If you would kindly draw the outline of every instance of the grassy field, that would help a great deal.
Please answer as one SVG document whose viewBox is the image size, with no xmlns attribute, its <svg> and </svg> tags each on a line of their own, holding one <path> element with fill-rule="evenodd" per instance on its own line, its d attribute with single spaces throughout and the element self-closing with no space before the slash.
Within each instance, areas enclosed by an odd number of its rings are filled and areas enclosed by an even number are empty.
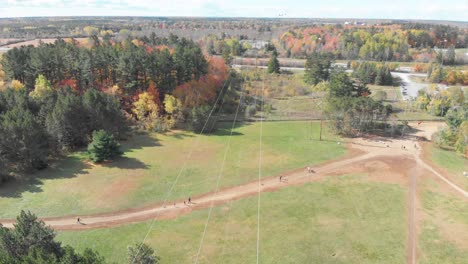
<svg viewBox="0 0 468 264">
<path fill-rule="evenodd" d="M 405 210 L 406 191 L 398 185 L 370 182 L 364 181 L 365 175 L 347 175 L 328 179 L 323 182 L 310 183 L 303 186 L 290 187 L 274 192 L 262 194 L 261 203 L 260 238 L 260 263 L 312 263 L 355 263 L 405 263 L 406 228 Z M 214 208 L 207 230 L 200 256 L 200 263 L 256 263 L 257 213 L 257 197 L 251 197 Z M 208 209 L 189 213 L 174 220 L 156 221 L 145 242 L 155 248 L 163 263 L 193 263 L 198 250 L 208 211 Z M 151 222 L 146 222 L 109 229 L 102 229 L 74 232 L 60 232 L 58 238 L 62 243 L 76 246 L 80 251 L 87 246 L 100 251 L 110 260 L 125 264 L 126 246 L 141 241 L 148 230 Z"/>
<path fill-rule="evenodd" d="M 311 86 L 304 82 L 304 71 L 294 71 L 289 74 L 267 74 L 266 70 L 260 69 L 255 70 L 243 71 L 243 75 L 245 79 L 245 90 L 249 92 L 252 95 L 260 95 L 263 89 L 263 95 L 267 98 L 289 97 L 298 96 L 302 96 L 311 93 Z"/>
<path fill-rule="evenodd" d="M 192 133 L 180 131 L 166 134 L 138 135 L 123 144 L 126 153 L 123 157 L 112 163 L 96 166 L 82 161 L 79 153 L 71 156 L 59 162 L 52 168 L 47 169 L 35 175 L 36 179 L 25 183 L 12 182 L 0 187 L 0 218 L 13 218 L 23 209 L 31 210 L 40 216 L 57 216 L 75 214 L 86 214 L 112 211 L 129 208 L 140 207 L 162 201 L 180 172 L 180 176 L 168 200 L 181 199 L 214 190 L 227 143 L 231 124 L 227 123 L 213 135 L 196 135 Z M 319 127 L 318 123 L 302 122 L 264 122 L 263 127 L 263 176 L 267 177 L 289 170 L 337 158 L 345 153 L 345 148 L 333 142 L 311 140 L 311 136 L 318 139 Z M 260 130 L 260 123 L 248 123 L 235 128 L 227 155 L 223 174 L 220 183 L 220 187 L 232 186 L 258 179 L 259 140 Z M 325 138 L 330 139 L 334 138 L 325 132 Z M 192 155 L 188 158 L 189 149 L 194 149 Z M 186 162 L 185 170 L 180 170 Z"/>
<path fill-rule="evenodd" d="M 437 183 L 432 180 L 426 180 L 422 186 L 422 194 L 421 199 L 424 211 L 426 215 L 423 219 L 422 228 L 420 236 L 420 263 L 443 263 L 460 264 L 465 263 L 468 258 L 468 204 L 457 197 L 450 195 L 439 193 L 435 191 L 439 188 Z"/>
<path fill-rule="evenodd" d="M 401 91 L 399 86 L 390 86 L 372 85 L 368 85 L 368 88 L 371 90 L 372 94 L 371 96 L 376 94 L 375 93 L 378 91 L 382 91 L 386 92 L 387 96 L 387 99 L 385 100 L 392 101 L 397 101 L 402 99 Z"/>
<path fill-rule="evenodd" d="M 278 120 L 311 119 L 309 118 L 319 119 L 321 111 L 319 105 L 322 99 L 312 98 L 308 96 L 296 96 L 294 97 L 282 98 L 266 100 L 268 101 L 266 102 L 272 105 L 272 109 L 271 113 L 265 114 L 266 118 L 270 120 Z"/>
<path fill-rule="evenodd" d="M 429 156 L 434 163 L 440 167 L 446 169 L 447 172 L 451 174 L 451 179 L 460 186 L 467 190 L 468 190 L 468 178 L 463 176 L 463 172 L 468 170 L 468 160 L 456 152 L 442 149 L 432 145 L 428 148 L 429 154 L 430 152 Z"/>
</svg>

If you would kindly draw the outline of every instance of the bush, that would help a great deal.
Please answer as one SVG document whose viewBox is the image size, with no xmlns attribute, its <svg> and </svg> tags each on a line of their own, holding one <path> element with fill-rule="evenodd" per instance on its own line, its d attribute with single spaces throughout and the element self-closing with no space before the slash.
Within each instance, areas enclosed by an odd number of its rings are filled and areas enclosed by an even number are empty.
<svg viewBox="0 0 468 264">
<path fill-rule="evenodd" d="M 256 114 L 257 110 L 255 105 L 248 105 L 245 110 L 245 117 L 248 118 L 252 117 Z"/>
<path fill-rule="evenodd" d="M 117 143 L 112 135 L 103 130 L 97 130 L 99 131 L 94 131 L 92 137 L 93 137 L 92 141 L 88 146 L 87 150 L 89 159 L 96 163 L 111 159 L 122 154 L 120 150 L 120 145 Z"/>
<path fill-rule="evenodd" d="M 207 105 L 201 105 L 203 106 L 194 107 L 189 114 L 189 119 L 188 117 L 189 124 L 189 128 L 193 131 L 197 133 L 209 133 L 213 132 L 214 126 L 216 122 L 212 116 L 210 116 L 211 111 L 211 107 Z"/>
</svg>

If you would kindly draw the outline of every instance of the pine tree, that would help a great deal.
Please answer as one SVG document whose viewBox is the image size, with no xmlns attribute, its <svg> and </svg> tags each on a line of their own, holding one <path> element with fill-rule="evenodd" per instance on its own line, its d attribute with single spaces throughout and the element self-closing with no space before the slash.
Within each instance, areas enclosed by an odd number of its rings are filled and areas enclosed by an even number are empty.
<svg viewBox="0 0 468 264">
<path fill-rule="evenodd" d="M 89 159 L 96 163 L 111 159 L 122 154 L 120 150 L 120 145 L 115 141 L 114 137 L 110 134 L 103 130 L 97 130 L 99 131 L 94 131 L 92 137 L 93 137 L 92 141 L 88 146 L 87 150 Z"/>
<path fill-rule="evenodd" d="M 278 54 L 277 54 L 276 50 L 274 50 L 270 59 L 268 63 L 268 73 L 280 73 L 280 67 L 279 62 L 277 58 Z"/>
</svg>

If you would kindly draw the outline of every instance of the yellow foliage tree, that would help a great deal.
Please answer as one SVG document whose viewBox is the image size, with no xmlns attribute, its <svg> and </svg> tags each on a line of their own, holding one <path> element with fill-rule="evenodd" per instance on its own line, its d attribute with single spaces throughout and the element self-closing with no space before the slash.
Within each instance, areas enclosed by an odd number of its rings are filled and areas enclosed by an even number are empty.
<svg viewBox="0 0 468 264">
<path fill-rule="evenodd" d="M 12 80 L 10 87 L 15 90 L 19 90 L 24 89 L 24 86 L 20 81 L 16 80 Z"/>
<path fill-rule="evenodd" d="M 36 79 L 35 81 L 35 85 L 34 90 L 28 95 L 32 98 L 36 100 L 40 100 L 40 99 L 45 97 L 50 94 L 53 93 L 53 88 L 50 82 L 43 75 L 39 75 Z"/>
<path fill-rule="evenodd" d="M 139 99 L 133 103 L 133 107 L 132 111 L 136 116 L 137 120 L 140 122 L 140 126 L 148 130 L 152 130 L 157 129 L 160 122 L 158 115 L 158 107 L 154 101 L 153 96 L 146 92 L 139 94 Z"/>
</svg>

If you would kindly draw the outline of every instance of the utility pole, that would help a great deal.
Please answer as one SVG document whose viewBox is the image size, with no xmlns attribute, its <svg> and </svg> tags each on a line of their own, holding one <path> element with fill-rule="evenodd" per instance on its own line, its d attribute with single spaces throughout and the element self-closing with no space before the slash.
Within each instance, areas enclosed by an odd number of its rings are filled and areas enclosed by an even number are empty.
<svg viewBox="0 0 468 264">
<path fill-rule="evenodd" d="M 322 141 L 322 127 L 323 117 L 323 113 L 322 111 L 320 122 L 320 132 L 319 141 Z"/>
</svg>

